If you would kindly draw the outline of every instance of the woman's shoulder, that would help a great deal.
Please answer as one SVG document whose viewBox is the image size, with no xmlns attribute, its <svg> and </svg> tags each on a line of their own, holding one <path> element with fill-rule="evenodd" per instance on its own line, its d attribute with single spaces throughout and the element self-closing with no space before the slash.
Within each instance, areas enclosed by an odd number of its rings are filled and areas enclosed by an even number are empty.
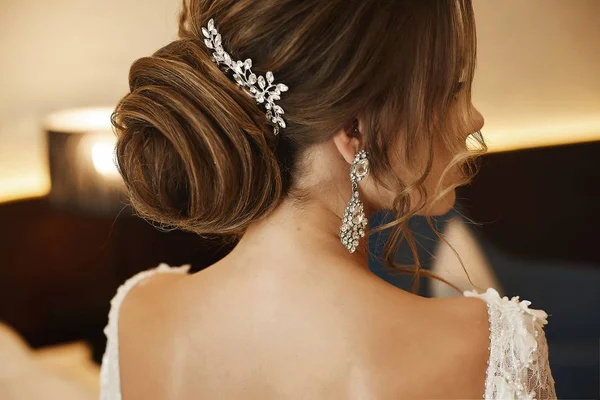
<svg viewBox="0 0 600 400">
<path fill-rule="evenodd" d="M 548 348 L 543 327 L 548 323 L 548 314 L 541 309 L 530 308 L 531 302 L 526 300 L 522 300 L 517 296 L 511 298 L 501 296 L 495 289 L 491 288 L 481 294 L 475 291 L 464 291 L 465 298 L 476 298 L 482 300 L 487 308 L 489 331 L 489 357 L 486 384 L 486 398 L 528 398 L 532 396 L 539 399 L 547 399 L 556 398 L 553 380 L 548 360 Z"/>
<path fill-rule="evenodd" d="M 150 277 L 158 275 L 171 274 L 187 274 L 190 268 L 190 265 L 175 266 L 171 266 L 165 263 L 161 263 L 156 267 L 139 272 L 120 285 L 111 301 L 111 310 L 118 310 L 125 298 L 134 287 L 139 286 L 147 285 Z"/>
<path fill-rule="evenodd" d="M 148 318 L 152 312 L 157 312 L 156 308 L 150 312 L 154 305 L 158 305 L 164 297 L 159 294 L 163 291 L 163 279 L 157 279 L 159 275 L 164 277 L 168 276 L 174 278 L 188 273 L 190 265 L 172 267 L 164 263 L 152 268 L 138 273 L 120 285 L 110 303 L 110 309 L 108 317 L 108 322 L 104 330 L 107 339 L 107 343 L 101 366 L 101 399 L 121 399 L 121 393 L 119 360 L 122 353 L 120 343 L 122 336 L 140 338 L 140 335 L 127 333 L 132 330 L 143 329 L 149 330 L 152 318 Z M 122 314 L 126 314 L 124 319 Z"/>
<path fill-rule="evenodd" d="M 491 345 L 497 345 L 500 338 L 509 336 L 518 338 L 529 339 L 522 342 L 509 340 L 506 345 L 517 346 L 531 350 L 537 350 L 540 339 L 545 339 L 543 330 L 544 326 L 548 324 L 548 315 L 545 311 L 540 309 L 530 308 L 531 302 L 527 300 L 521 300 L 519 296 L 509 297 L 500 295 L 497 290 L 490 288 L 481 293 L 474 290 L 463 292 L 465 298 L 476 298 L 483 301 L 487 309 L 489 325 Z"/>
<path fill-rule="evenodd" d="M 190 265 L 173 266 L 163 263 L 155 267 L 138 273 L 121 284 L 111 301 L 108 323 L 105 329 L 105 333 L 108 339 L 118 340 L 117 336 L 129 326 L 137 326 L 137 323 L 131 324 L 132 316 L 138 323 L 140 318 L 150 319 L 151 315 L 158 316 L 163 309 L 169 315 L 169 309 L 172 305 L 170 292 L 177 291 L 174 284 L 189 273 Z"/>
<path fill-rule="evenodd" d="M 122 314 L 130 314 L 130 310 L 140 311 L 137 308 L 153 308 L 165 298 L 164 294 L 169 288 L 168 283 L 178 279 L 185 275 L 189 272 L 190 265 L 176 266 L 172 266 L 162 263 L 156 267 L 139 272 L 120 285 L 110 303 L 111 307 L 109 313 L 108 324 L 105 329 L 105 333 L 109 338 L 117 334 L 118 327 L 122 321 Z"/>
<path fill-rule="evenodd" d="M 485 399 L 516 398 L 526 398 L 551 399 L 556 398 L 553 380 L 548 361 L 548 349 L 543 327 L 548 323 L 548 314 L 542 310 L 530 308 L 531 302 L 516 297 L 510 298 L 501 296 L 495 289 L 489 289 L 481 293 L 474 291 L 466 291 L 463 296 L 446 298 L 422 299 L 419 311 L 431 322 L 421 326 L 419 338 L 429 343 L 432 351 L 423 352 L 427 360 L 436 359 L 435 368 L 431 368 L 443 391 L 470 389 L 470 393 L 459 392 L 454 394 L 459 397 L 481 397 L 475 394 L 483 390 Z"/>
</svg>

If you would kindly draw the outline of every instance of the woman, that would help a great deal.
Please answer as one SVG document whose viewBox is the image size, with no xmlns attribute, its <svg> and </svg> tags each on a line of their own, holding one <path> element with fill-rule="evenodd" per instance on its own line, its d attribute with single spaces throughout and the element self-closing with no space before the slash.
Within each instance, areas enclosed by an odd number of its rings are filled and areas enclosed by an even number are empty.
<svg viewBox="0 0 600 400">
<path fill-rule="evenodd" d="M 474 18 L 470 0 L 393 1 L 305 0 L 190 0 L 183 2 L 178 40 L 134 63 L 130 72 L 130 92 L 119 103 L 112 119 L 118 134 L 117 158 L 133 204 L 140 214 L 158 223 L 206 235 L 221 235 L 241 240 L 227 257 L 197 274 L 186 274 L 187 267 L 172 268 L 165 265 L 139 274 L 125 283 L 114 298 L 107 328 L 108 344 L 102 367 L 102 396 L 106 399 L 260 399 L 547 398 L 555 397 L 543 329 L 546 313 L 528 308 L 528 302 L 500 298 L 494 290 L 452 299 L 426 299 L 398 289 L 369 273 L 367 244 L 368 217 L 378 210 L 394 210 L 398 220 L 379 229 L 392 229 L 384 259 L 392 268 L 395 249 L 401 239 L 415 245 L 406 224 L 411 215 L 433 216 L 448 212 L 455 200 L 454 189 L 470 180 L 473 152 L 466 149 L 467 136 L 477 139 L 484 120 L 470 101 L 476 49 Z"/>
</svg>

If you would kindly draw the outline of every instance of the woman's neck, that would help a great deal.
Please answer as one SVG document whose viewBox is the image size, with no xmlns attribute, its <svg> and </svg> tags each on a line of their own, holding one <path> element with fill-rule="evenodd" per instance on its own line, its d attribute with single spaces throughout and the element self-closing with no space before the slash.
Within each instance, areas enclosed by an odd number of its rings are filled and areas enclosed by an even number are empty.
<svg viewBox="0 0 600 400">
<path fill-rule="evenodd" d="M 341 198 L 333 197 L 327 201 L 319 200 L 311 200 L 299 205 L 290 199 L 286 199 L 270 214 L 261 220 L 253 223 L 247 230 L 234 250 L 239 254 L 244 253 L 245 258 L 256 253 L 256 256 L 284 260 L 305 261 L 310 264 L 317 259 L 326 259 L 332 257 L 341 261 L 345 259 L 354 264 L 368 268 L 368 237 L 364 237 L 359 241 L 359 245 L 354 253 L 349 253 L 340 241 L 339 232 L 343 210 L 346 204 Z"/>
</svg>

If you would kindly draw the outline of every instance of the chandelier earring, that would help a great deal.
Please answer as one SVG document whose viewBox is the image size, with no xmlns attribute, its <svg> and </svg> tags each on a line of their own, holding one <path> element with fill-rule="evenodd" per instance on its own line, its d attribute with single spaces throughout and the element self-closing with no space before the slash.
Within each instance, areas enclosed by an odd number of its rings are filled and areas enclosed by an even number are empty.
<svg viewBox="0 0 600 400">
<path fill-rule="evenodd" d="M 360 150 L 355 156 L 350 168 L 350 176 L 352 187 L 352 196 L 345 208 L 340 229 L 340 241 L 347 249 L 351 254 L 355 251 L 361 237 L 364 237 L 368 224 L 368 220 L 364 212 L 364 205 L 360 200 L 358 188 L 358 183 L 368 175 L 369 171 L 369 166 L 368 153 L 364 150 Z"/>
</svg>

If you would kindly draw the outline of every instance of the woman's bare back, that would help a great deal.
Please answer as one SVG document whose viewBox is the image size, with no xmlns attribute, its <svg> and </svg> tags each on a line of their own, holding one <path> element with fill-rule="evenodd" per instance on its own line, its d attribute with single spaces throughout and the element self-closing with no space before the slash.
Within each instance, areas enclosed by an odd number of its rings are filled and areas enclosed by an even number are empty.
<svg viewBox="0 0 600 400">
<path fill-rule="evenodd" d="M 483 395 L 489 344 L 488 314 L 484 302 L 474 298 L 425 299 L 400 290 L 377 277 L 361 266 L 330 261 L 319 268 L 308 268 L 292 263 L 235 264 L 223 261 L 194 275 L 162 274 L 145 279 L 129 293 L 121 308 L 119 328 L 121 389 L 124 399 L 195 399 L 199 398 L 232 399 L 314 399 L 479 398 Z"/>
</svg>

